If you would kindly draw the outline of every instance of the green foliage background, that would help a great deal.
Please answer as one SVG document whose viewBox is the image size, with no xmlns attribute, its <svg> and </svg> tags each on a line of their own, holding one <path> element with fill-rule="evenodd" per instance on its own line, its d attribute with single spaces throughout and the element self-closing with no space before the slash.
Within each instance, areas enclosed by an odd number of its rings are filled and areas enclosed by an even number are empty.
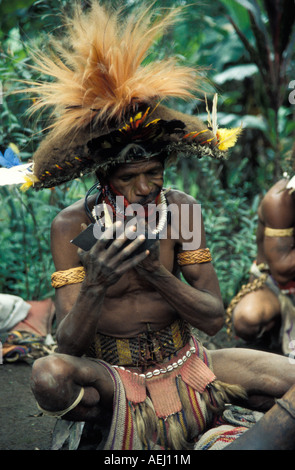
<svg viewBox="0 0 295 470">
<path fill-rule="evenodd" d="M 290 155 L 295 133 L 294 114 L 295 106 L 289 102 L 290 82 L 294 80 L 295 6 L 293 0 L 209 0 L 195 4 L 188 1 L 158 0 L 154 8 L 187 5 L 183 20 L 172 29 L 151 54 L 156 57 L 173 53 L 182 61 L 207 68 L 209 100 L 215 90 L 219 93 L 218 120 L 220 127 L 233 127 L 242 124 L 245 131 L 226 162 L 204 160 L 186 161 L 166 170 L 166 185 L 191 193 L 202 205 L 208 245 L 211 249 L 225 305 L 247 279 L 247 271 L 256 254 L 255 237 L 259 199 L 290 165 Z M 40 299 L 53 295 L 49 277 L 54 270 L 50 252 L 50 227 L 52 219 L 63 208 L 82 197 L 93 182 L 92 176 L 51 190 L 23 193 L 15 186 L 0 187 L 1 204 L 0 211 L 1 230 L 0 235 L 1 264 L 0 279 L 0 291 L 21 296 L 25 299 Z M 60 31 L 62 9 L 70 9 L 72 2 L 68 0 L 0 0 L 0 81 L 5 95 L 0 106 L 0 151 L 4 151 L 11 142 L 18 146 L 22 161 L 30 159 L 41 138 L 40 132 L 45 122 L 43 116 L 29 120 L 26 111 L 30 104 L 27 97 L 8 94 L 20 85 L 17 80 L 39 78 L 30 67 L 29 49 L 33 47 L 42 47 L 48 44 L 49 36 Z M 207 119 L 204 102 L 197 99 L 194 103 L 169 103 L 182 110 L 199 114 L 203 119 Z M 124 5 L 128 11 L 142 0 L 114 1 L 104 0 L 106 4 Z"/>
</svg>

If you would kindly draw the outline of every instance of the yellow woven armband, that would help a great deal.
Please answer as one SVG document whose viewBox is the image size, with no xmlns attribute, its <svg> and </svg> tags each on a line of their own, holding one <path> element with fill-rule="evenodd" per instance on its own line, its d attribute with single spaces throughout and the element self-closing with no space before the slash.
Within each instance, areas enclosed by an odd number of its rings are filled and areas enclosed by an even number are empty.
<svg viewBox="0 0 295 470">
<path fill-rule="evenodd" d="M 85 277 L 85 271 L 84 267 L 80 267 L 72 268 L 67 270 L 54 272 L 51 277 L 51 281 L 52 285 L 56 289 L 66 285 L 74 284 L 79 283 L 83 281 Z"/>
<path fill-rule="evenodd" d="M 265 236 L 272 237 L 284 237 L 293 236 L 294 234 L 294 228 L 278 229 L 274 229 L 269 227 L 265 227 L 264 234 Z"/>
<path fill-rule="evenodd" d="M 178 254 L 177 257 L 177 261 L 180 266 L 188 265 L 193 264 L 197 264 L 204 263 L 212 261 L 212 257 L 209 248 L 204 248 L 206 249 L 201 249 L 189 251 L 185 251 Z"/>
</svg>

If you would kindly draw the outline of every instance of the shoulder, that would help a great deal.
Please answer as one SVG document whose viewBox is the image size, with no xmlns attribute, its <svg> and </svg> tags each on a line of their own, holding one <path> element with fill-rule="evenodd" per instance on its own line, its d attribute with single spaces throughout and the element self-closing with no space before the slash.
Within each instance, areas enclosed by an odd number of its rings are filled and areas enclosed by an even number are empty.
<svg viewBox="0 0 295 470">
<path fill-rule="evenodd" d="M 286 189 L 287 180 L 280 180 L 267 192 L 262 201 L 259 209 L 259 213 L 265 225 L 275 228 L 286 228 L 294 225 L 295 219 L 294 213 L 295 211 L 295 201 L 294 194 L 291 194 L 290 191 Z"/>
<path fill-rule="evenodd" d="M 88 224 L 89 220 L 85 212 L 84 207 L 84 200 L 79 200 L 70 206 L 62 210 L 53 220 L 51 227 L 51 233 L 54 235 L 59 235 L 61 236 L 70 232 L 78 230 L 80 231 L 81 224 L 84 223 Z"/>
<path fill-rule="evenodd" d="M 83 224 L 89 225 L 89 220 L 84 209 L 84 200 L 81 200 L 62 210 L 54 219 L 51 226 L 51 251 L 56 270 L 64 270 L 81 264 L 78 254 L 77 247 L 70 242 L 79 235 L 83 229 L 82 223 Z"/>
<path fill-rule="evenodd" d="M 194 197 L 184 192 L 177 190 L 169 190 L 166 195 L 169 210 L 170 210 L 171 214 L 175 215 L 179 214 L 179 220 L 188 219 L 190 223 L 196 222 L 196 216 L 200 222 L 202 218 L 201 206 Z"/>
<path fill-rule="evenodd" d="M 169 189 L 166 193 L 166 197 L 168 204 L 175 204 L 180 206 L 182 204 L 186 204 L 190 205 L 199 204 L 195 198 L 188 194 L 182 191 L 173 189 Z"/>
<path fill-rule="evenodd" d="M 168 204 L 168 207 L 171 214 L 171 225 L 173 232 L 173 238 L 178 240 L 178 244 L 182 247 L 183 250 L 192 250 L 205 247 L 206 243 L 205 238 L 205 233 L 201 210 L 201 206 L 194 197 L 191 196 L 184 192 L 177 190 L 169 190 L 166 195 Z"/>
</svg>

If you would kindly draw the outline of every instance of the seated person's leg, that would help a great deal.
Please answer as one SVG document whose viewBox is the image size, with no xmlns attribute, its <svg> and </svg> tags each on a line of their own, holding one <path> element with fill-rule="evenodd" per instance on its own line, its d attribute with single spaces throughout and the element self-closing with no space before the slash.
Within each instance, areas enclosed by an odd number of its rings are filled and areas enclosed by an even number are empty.
<svg viewBox="0 0 295 470">
<path fill-rule="evenodd" d="M 62 354 L 54 354 L 37 360 L 34 364 L 32 372 L 32 390 L 39 405 L 44 412 L 48 412 L 54 416 L 65 416 L 66 419 L 76 421 L 94 421 L 99 418 L 101 407 L 112 407 L 113 383 L 111 378 L 107 371 L 95 361 L 85 358 L 74 357 Z"/>
<path fill-rule="evenodd" d="M 243 386 L 250 397 L 259 395 L 278 398 L 285 394 L 295 383 L 295 367 L 290 362 L 288 358 L 283 356 L 271 353 L 255 350 L 240 348 L 234 348 L 230 349 L 225 349 L 210 351 L 210 355 L 212 360 L 213 370 L 218 380 L 232 384 L 237 384 Z"/>
<path fill-rule="evenodd" d="M 284 396 L 282 399 L 278 400 L 274 407 L 261 418 L 256 425 L 251 428 L 235 441 L 223 450 L 295 450 L 295 387 L 293 386 Z"/>
</svg>

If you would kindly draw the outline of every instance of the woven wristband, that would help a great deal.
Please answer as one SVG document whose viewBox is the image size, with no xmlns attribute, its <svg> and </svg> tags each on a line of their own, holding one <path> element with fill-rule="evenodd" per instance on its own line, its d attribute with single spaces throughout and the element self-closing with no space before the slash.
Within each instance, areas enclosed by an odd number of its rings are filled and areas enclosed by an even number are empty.
<svg viewBox="0 0 295 470">
<path fill-rule="evenodd" d="M 85 270 L 83 266 L 79 266 L 81 267 L 77 267 L 62 271 L 58 271 L 52 274 L 51 279 L 52 286 L 56 289 L 64 286 L 83 282 L 83 281 L 85 277 Z"/>
<path fill-rule="evenodd" d="M 177 261 L 180 266 L 188 265 L 193 264 L 199 264 L 203 263 L 210 262 L 212 261 L 212 257 L 209 248 L 204 248 L 206 249 L 201 249 L 189 251 L 185 251 L 178 254 L 177 257 Z"/>
</svg>

